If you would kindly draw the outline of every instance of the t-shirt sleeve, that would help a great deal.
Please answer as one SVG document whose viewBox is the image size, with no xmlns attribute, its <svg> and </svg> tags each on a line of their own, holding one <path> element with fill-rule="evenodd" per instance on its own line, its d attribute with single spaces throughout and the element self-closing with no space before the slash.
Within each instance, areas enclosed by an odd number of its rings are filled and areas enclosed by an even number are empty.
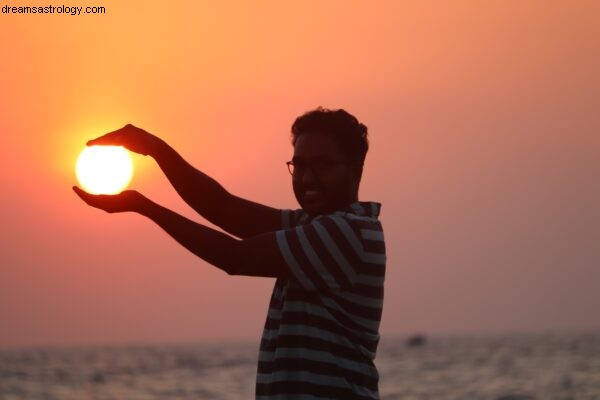
<svg viewBox="0 0 600 400">
<path fill-rule="evenodd" d="M 305 290 L 336 289 L 349 287 L 355 284 L 363 262 L 363 244 L 359 233 L 351 220 L 340 215 L 330 215 L 316 218 L 309 223 L 295 226 L 282 223 L 283 229 L 276 232 L 276 237 L 278 248 L 293 277 Z M 286 230 L 285 226 L 290 226 Z"/>
</svg>

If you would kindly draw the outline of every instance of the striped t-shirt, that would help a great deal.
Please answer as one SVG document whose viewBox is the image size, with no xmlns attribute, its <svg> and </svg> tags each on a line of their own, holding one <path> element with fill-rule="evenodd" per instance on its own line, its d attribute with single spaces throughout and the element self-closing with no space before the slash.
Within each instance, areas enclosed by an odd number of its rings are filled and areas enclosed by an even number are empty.
<svg viewBox="0 0 600 400">
<path fill-rule="evenodd" d="M 256 387 L 256 399 L 291 399 L 295 400 L 352 399 L 378 399 L 378 374 L 374 361 L 379 338 L 378 331 L 381 319 L 386 258 L 382 227 L 378 219 L 381 204 L 373 202 L 355 202 L 345 209 L 311 219 L 303 210 L 282 210 L 282 229 L 276 232 L 277 245 L 290 271 L 289 277 L 277 279 L 271 298 L 260 347 Z"/>
</svg>

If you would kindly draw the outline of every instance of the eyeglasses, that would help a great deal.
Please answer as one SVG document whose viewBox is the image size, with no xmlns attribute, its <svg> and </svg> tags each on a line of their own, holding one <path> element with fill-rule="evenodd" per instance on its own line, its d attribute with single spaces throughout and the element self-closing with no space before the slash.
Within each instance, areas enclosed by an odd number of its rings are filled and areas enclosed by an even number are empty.
<svg viewBox="0 0 600 400">
<path fill-rule="evenodd" d="M 333 166 L 345 163 L 344 161 L 340 161 L 328 159 L 318 159 L 308 162 L 302 160 L 290 161 L 286 162 L 288 169 L 289 173 L 294 176 L 305 173 L 309 168 L 313 174 L 321 176 L 327 173 L 331 170 Z"/>
</svg>

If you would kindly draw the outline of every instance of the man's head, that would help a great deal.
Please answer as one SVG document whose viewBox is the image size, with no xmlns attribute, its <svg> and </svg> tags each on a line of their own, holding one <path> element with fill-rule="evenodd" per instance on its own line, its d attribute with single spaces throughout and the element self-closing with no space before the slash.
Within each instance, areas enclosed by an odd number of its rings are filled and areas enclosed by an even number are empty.
<svg viewBox="0 0 600 400">
<path fill-rule="evenodd" d="M 292 143 L 294 147 L 294 154 L 291 168 L 294 193 L 300 205 L 309 215 L 314 216 L 337 210 L 358 200 L 358 191 L 365 158 L 368 148 L 367 127 L 359 122 L 356 118 L 344 110 L 329 110 L 320 107 L 297 118 L 292 126 Z"/>
</svg>

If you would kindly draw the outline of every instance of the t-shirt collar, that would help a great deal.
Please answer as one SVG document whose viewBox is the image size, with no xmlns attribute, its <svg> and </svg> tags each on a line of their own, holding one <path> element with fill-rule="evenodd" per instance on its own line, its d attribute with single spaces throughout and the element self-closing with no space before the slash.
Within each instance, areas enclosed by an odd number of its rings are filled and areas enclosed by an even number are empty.
<svg viewBox="0 0 600 400">
<path fill-rule="evenodd" d="M 342 209 L 342 211 L 358 215 L 359 216 L 365 216 L 374 218 L 378 218 L 381 208 L 381 203 L 368 201 L 367 202 L 357 201 Z"/>
</svg>

